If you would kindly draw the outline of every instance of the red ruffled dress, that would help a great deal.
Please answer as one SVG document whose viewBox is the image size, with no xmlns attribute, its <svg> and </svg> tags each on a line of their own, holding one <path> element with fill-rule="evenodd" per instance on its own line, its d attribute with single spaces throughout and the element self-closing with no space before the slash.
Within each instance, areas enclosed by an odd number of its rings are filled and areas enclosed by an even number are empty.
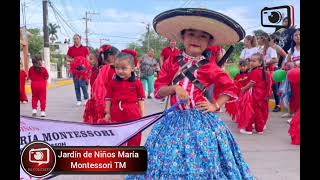
<svg viewBox="0 0 320 180">
<path fill-rule="evenodd" d="M 291 144 L 296 145 L 300 145 L 300 109 L 298 109 L 298 110 L 295 114 L 293 118 L 290 126 L 289 133 L 291 137 Z"/>
<path fill-rule="evenodd" d="M 253 129 L 252 125 L 255 124 L 255 128 L 257 132 L 263 132 L 265 126 L 267 122 L 269 115 L 269 108 L 268 101 L 272 94 L 272 81 L 271 76 L 269 72 L 266 72 L 266 80 L 263 79 L 263 71 L 261 67 L 259 67 L 250 72 L 248 77 L 250 81 L 255 83 L 252 88 L 252 106 L 254 111 L 254 115 L 252 117 L 249 121 L 246 131 L 252 132 Z"/>
<path fill-rule="evenodd" d="M 74 60 L 70 65 L 70 72 L 73 76 L 76 79 L 80 80 L 84 80 L 88 82 L 91 75 L 92 67 L 87 59 L 81 56 L 78 56 L 74 58 Z"/>
<path fill-rule="evenodd" d="M 290 104 L 290 111 L 294 112 L 295 114 L 293 118 L 290 126 L 289 133 L 291 137 L 291 144 L 298 145 L 300 145 L 300 68 L 294 68 L 288 72 L 288 76 L 287 77 L 291 85 L 292 90 L 292 94 Z"/>
<path fill-rule="evenodd" d="M 239 92 L 241 92 L 241 88 L 245 86 L 248 82 L 248 74 L 246 73 L 241 73 L 235 76 L 237 77 L 234 78 L 234 82 L 237 87 L 237 92 L 239 97 L 238 101 L 227 103 L 225 104 L 226 112 L 230 115 L 232 120 L 234 121 L 236 120 L 236 116 L 238 111 L 238 102 L 240 101 L 242 93 Z"/>
<path fill-rule="evenodd" d="M 143 86 L 141 81 L 136 79 L 134 75 L 129 78 L 128 80 L 124 80 L 118 76 L 115 75 L 108 85 L 107 89 L 106 100 L 111 102 L 111 110 L 110 108 L 111 122 L 114 123 L 122 123 L 140 119 L 142 116 L 139 106 L 138 101 L 144 101 L 145 97 Z M 139 133 L 126 144 L 129 146 L 140 146 L 141 138 L 141 133 Z"/>
<path fill-rule="evenodd" d="M 297 112 L 300 107 L 300 68 L 295 68 L 289 71 L 288 72 L 288 79 L 290 83 L 292 92 L 292 95 L 290 99 L 290 111 L 293 113 Z"/>
<path fill-rule="evenodd" d="M 84 123 L 91 124 L 104 124 L 106 100 L 105 100 L 107 92 L 107 87 L 108 85 L 115 73 L 115 71 L 114 67 L 109 65 L 108 63 L 101 68 L 97 77 L 92 87 L 92 92 L 91 97 L 86 104 L 86 105 L 83 117 L 84 119 Z"/>
</svg>

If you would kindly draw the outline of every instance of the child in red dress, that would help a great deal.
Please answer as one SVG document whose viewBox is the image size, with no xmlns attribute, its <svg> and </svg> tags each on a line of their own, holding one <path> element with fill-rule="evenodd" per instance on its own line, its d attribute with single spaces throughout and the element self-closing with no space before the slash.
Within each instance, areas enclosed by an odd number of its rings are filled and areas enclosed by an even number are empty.
<svg viewBox="0 0 320 180">
<path fill-rule="evenodd" d="M 291 137 L 292 141 L 291 144 L 298 145 L 300 145 L 300 68 L 298 67 L 289 71 L 287 77 L 290 83 L 292 90 L 292 95 L 290 101 L 290 111 L 295 114 L 291 122 L 289 133 Z"/>
<path fill-rule="evenodd" d="M 252 55 L 250 61 L 251 71 L 248 77 L 250 82 L 244 87 L 243 87 L 241 91 L 244 92 L 252 88 L 252 106 L 254 111 L 254 115 L 249 121 L 249 123 L 246 128 L 246 134 L 252 134 L 253 124 L 255 125 L 255 128 L 258 134 L 263 134 L 265 127 L 269 114 L 268 100 L 271 94 L 272 79 L 271 78 L 270 73 L 265 71 L 263 56 L 259 52 Z"/>
<path fill-rule="evenodd" d="M 239 99 L 234 103 L 230 103 L 232 104 L 236 104 L 236 112 L 235 117 L 237 124 L 238 122 L 238 127 L 240 131 L 240 133 L 245 133 L 245 129 L 249 123 L 249 121 L 252 117 L 254 113 L 252 105 L 252 90 L 249 89 L 249 91 L 242 92 L 241 89 L 246 86 L 249 82 L 249 73 L 248 75 L 249 65 L 250 65 L 248 60 L 241 60 L 239 70 L 240 68 L 240 74 L 236 75 L 234 81 L 239 91 L 239 95 L 238 93 Z M 228 102 L 227 105 L 229 104 Z"/>
<path fill-rule="evenodd" d="M 248 78 L 249 62 L 248 60 L 241 60 L 239 63 L 240 74 L 237 74 L 234 79 L 234 83 L 235 83 L 238 89 L 238 100 L 239 102 L 241 98 L 240 93 L 241 88 L 245 86 L 248 82 Z M 232 101 L 225 104 L 226 111 L 231 117 L 232 121 L 236 121 L 236 117 L 238 110 L 238 102 L 234 101 Z"/>
<path fill-rule="evenodd" d="M 27 74 L 23 69 L 23 65 L 20 61 L 20 102 L 23 102 L 21 103 L 26 104 L 28 101 L 27 95 L 26 94 L 25 85 L 27 78 Z"/>
<path fill-rule="evenodd" d="M 87 103 L 85 109 L 83 117 L 84 119 L 84 123 L 91 124 L 101 124 L 105 123 L 104 121 L 105 113 L 105 109 L 106 101 L 105 103 L 106 90 L 108 85 L 115 73 L 114 64 L 115 58 L 119 51 L 118 49 L 110 45 L 103 45 L 100 49 L 98 60 L 98 67 L 96 77 L 91 77 L 91 81 L 94 81 L 91 88 L 91 97 Z"/>
<path fill-rule="evenodd" d="M 145 96 L 143 87 L 142 82 L 135 77 L 134 72 L 135 63 L 134 60 L 134 56 L 130 54 L 126 51 L 128 53 L 122 52 L 116 57 L 115 66 L 116 74 L 110 82 L 108 86 L 107 91 L 106 99 L 107 101 L 106 106 L 106 110 L 105 119 L 107 123 L 121 123 L 139 119 L 144 115 L 144 100 Z M 141 133 L 137 135 L 126 144 L 129 146 L 140 146 L 141 138 Z"/>
<path fill-rule="evenodd" d="M 40 57 L 36 57 L 32 59 L 33 66 L 31 67 L 30 68 L 28 74 L 31 81 L 32 99 L 32 116 L 36 116 L 37 112 L 37 106 L 39 100 L 40 102 L 41 114 L 41 118 L 46 116 L 45 112 L 46 108 L 47 85 L 47 80 L 49 76 L 49 75 L 45 67 L 42 67 L 42 60 Z"/>
</svg>

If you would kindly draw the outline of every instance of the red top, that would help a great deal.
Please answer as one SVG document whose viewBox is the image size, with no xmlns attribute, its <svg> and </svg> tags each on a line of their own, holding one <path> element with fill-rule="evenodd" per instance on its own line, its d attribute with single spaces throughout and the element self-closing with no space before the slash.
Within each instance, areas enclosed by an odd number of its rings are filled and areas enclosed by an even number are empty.
<svg viewBox="0 0 320 180">
<path fill-rule="evenodd" d="M 224 94 L 228 95 L 232 97 L 229 101 L 237 99 L 237 88 L 233 82 L 230 78 L 228 74 L 227 74 L 214 63 L 211 62 L 201 67 L 193 73 L 196 78 L 205 86 L 207 90 L 211 84 L 215 84 L 215 88 L 220 88 L 220 94 L 218 95 Z M 180 67 L 178 63 L 177 58 L 171 56 L 164 64 L 158 78 L 155 82 L 155 97 L 159 99 L 162 98 L 158 94 L 160 88 L 164 86 L 169 86 L 173 80 L 175 75 L 178 71 Z M 191 104 L 190 108 L 194 108 L 196 103 L 205 101 L 203 92 L 195 86 L 186 77 L 177 84 L 186 89 L 191 100 Z M 171 96 L 171 105 L 175 104 L 178 100 L 175 94 Z M 185 56 L 183 61 L 187 62 L 189 61 Z M 187 109 L 183 106 L 180 106 L 179 109 Z M 194 64 L 195 62 L 191 63 Z"/>
<path fill-rule="evenodd" d="M 41 67 L 41 70 L 39 71 L 38 72 L 34 66 L 33 66 L 31 67 L 30 68 L 28 74 L 29 75 L 28 80 L 29 78 L 32 82 L 37 81 L 46 81 L 48 79 L 49 75 L 46 69 L 47 68 Z"/>
<path fill-rule="evenodd" d="M 116 103 L 117 104 L 121 101 L 124 103 L 136 103 L 145 99 L 145 95 L 142 83 L 140 80 L 128 81 L 130 80 L 119 80 L 119 78 L 114 78 L 117 76 L 114 76 L 112 80 L 109 83 L 107 88 L 107 92 L 106 99 L 112 100 L 112 104 Z"/>
<path fill-rule="evenodd" d="M 73 62 L 71 62 L 70 67 L 70 71 L 74 78 L 81 80 L 85 80 L 85 81 L 89 80 L 92 69 L 92 67 L 87 59 L 81 56 L 76 56 L 78 57 L 75 57 Z"/>
<path fill-rule="evenodd" d="M 239 89 L 240 88 L 241 88 L 247 85 L 249 81 L 248 77 L 248 73 L 239 73 L 241 74 L 237 74 L 234 79 L 235 83 Z"/>
<path fill-rule="evenodd" d="M 74 57 L 81 56 L 87 58 L 87 55 L 88 57 L 90 53 L 89 48 L 88 48 L 84 46 L 81 45 L 78 47 L 73 46 L 68 49 L 67 55 L 71 57 L 72 58 L 76 58 Z"/>
<path fill-rule="evenodd" d="M 23 85 L 25 84 L 27 78 L 27 74 L 24 70 L 20 70 L 20 84 Z"/>
<path fill-rule="evenodd" d="M 171 47 L 167 47 L 163 49 L 161 55 L 163 57 L 163 61 L 167 60 L 170 56 L 176 56 L 180 55 L 180 50 L 178 48 L 174 48 L 174 50 L 171 49 Z"/>
<path fill-rule="evenodd" d="M 142 83 L 140 80 L 136 80 L 133 78 L 129 78 L 129 80 L 123 80 L 117 76 L 115 75 L 113 79 L 109 82 L 107 89 L 106 100 L 111 100 L 111 106 L 110 113 L 112 121 L 117 122 L 125 122 L 138 119 L 142 116 L 140 111 L 138 101 L 143 101 L 145 97 L 145 95 Z"/>
<path fill-rule="evenodd" d="M 270 74 L 267 70 L 266 75 L 266 80 L 263 79 L 263 72 L 262 68 L 258 68 L 250 72 L 248 77 L 250 81 L 255 83 L 252 89 L 252 95 L 254 100 L 259 101 L 267 100 L 270 96 L 272 92 L 271 90 L 272 82 Z"/>
<path fill-rule="evenodd" d="M 212 54 L 211 55 L 211 61 L 215 62 L 216 64 L 217 62 L 217 54 L 220 53 L 221 53 L 222 49 L 220 46 L 210 46 L 212 47 L 208 47 L 207 50 L 210 50 Z"/>
</svg>

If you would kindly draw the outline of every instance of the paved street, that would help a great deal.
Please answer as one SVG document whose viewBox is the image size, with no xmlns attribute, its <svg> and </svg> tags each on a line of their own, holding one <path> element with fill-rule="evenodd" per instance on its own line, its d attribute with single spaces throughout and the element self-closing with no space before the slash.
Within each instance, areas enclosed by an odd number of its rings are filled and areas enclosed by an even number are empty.
<svg viewBox="0 0 320 180">
<path fill-rule="evenodd" d="M 295 146 L 290 144 L 290 137 L 288 133 L 289 126 L 286 122 L 286 119 L 280 118 L 281 113 L 271 113 L 268 128 L 263 135 L 243 135 L 238 133 L 236 124 L 230 121 L 228 116 L 223 113 L 221 115 L 239 143 L 242 151 L 247 162 L 258 180 L 300 180 L 300 146 Z M 51 119 L 75 121 L 76 122 L 82 122 L 84 106 L 78 107 L 76 106 L 75 95 L 73 85 L 71 85 L 48 90 L 47 111 L 47 118 Z M 99 180 L 106 179 L 110 180 L 117 179 L 122 179 L 126 176 L 114 175 L 60 175 L 52 179 L 57 180 Z M 151 100 L 146 100 L 146 113 L 150 114 L 162 111 L 165 104 L 160 104 Z M 21 115 L 31 116 L 31 98 L 29 95 L 29 104 L 20 104 L 20 109 Z M 151 127 L 143 132 L 143 142 L 145 142 L 146 138 L 152 127 Z"/>
</svg>

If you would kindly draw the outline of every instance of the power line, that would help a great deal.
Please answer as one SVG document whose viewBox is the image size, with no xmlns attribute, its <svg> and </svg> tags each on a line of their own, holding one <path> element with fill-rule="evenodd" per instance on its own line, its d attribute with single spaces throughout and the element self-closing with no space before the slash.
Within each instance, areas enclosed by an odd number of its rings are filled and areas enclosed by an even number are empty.
<svg viewBox="0 0 320 180">
<path fill-rule="evenodd" d="M 89 14 L 94 15 L 98 13 L 90 12 L 86 11 L 85 14 L 85 18 L 83 18 L 85 21 L 85 28 L 86 42 L 86 46 L 88 46 L 89 42 L 88 35 L 89 31 L 88 33 L 88 21 L 92 21 L 90 20 L 92 19 L 88 18 L 88 15 L 91 15 Z"/>
<path fill-rule="evenodd" d="M 182 4 L 182 7 L 186 7 L 191 1 L 192 0 L 187 0 L 184 4 L 183 6 Z"/>
<path fill-rule="evenodd" d="M 189 5 L 192 0 L 188 0 L 190 1 L 185 5 L 185 7 Z"/>
<path fill-rule="evenodd" d="M 42 5 L 42 1 L 37 0 L 39 1 L 34 0 L 32 1 L 31 1 L 28 3 L 26 4 L 30 4 L 32 2 L 36 2 L 32 5 L 35 7 L 39 7 L 38 6 Z M 33 15 L 37 14 L 35 13 L 30 13 L 30 15 L 27 19 L 26 21 L 28 21 L 26 22 L 30 21 L 31 17 L 33 17 Z M 27 18 L 27 14 L 26 12 L 26 16 Z M 26 7 L 28 7 L 27 5 Z"/>
<path fill-rule="evenodd" d="M 66 34 L 63 33 L 59 27 L 59 29 L 60 33 L 68 37 L 71 37 L 69 33 L 65 27 L 64 23 L 60 21 L 62 20 L 59 19 L 59 17 L 55 11 L 53 11 L 53 13 L 55 17 L 55 18 L 57 21 L 58 25 L 60 25 L 64 30 Z"/>
<path fill-rule="evenodd" d="M 25 1 L 22 3 L 21 4 L 22 7 L 21 8 L 22 12 L 23 24 L 26 29 L 26 18 L 25 9 L 26 5 Z"/>
<path fill-rule="evenodd" d="M 96 35 L 101 35 L 109 37 L 123 38 L 130 39 L 141 39 L 139 38 L 127 37 L 123 36 L 119 36 L 107 35 L 103 33 L 90 33 Z"/>
<path fill-rule="evenodd" d="M 78 34 L 74 28 L 74 27 L 71 26 L 64 18 L 59 10 L 55 7 L 51 1 L 49 1 L 49 4 L 50 6 L 53 10 L 62 20 L 70 29 L 74 34 Z"/>
</svg>

